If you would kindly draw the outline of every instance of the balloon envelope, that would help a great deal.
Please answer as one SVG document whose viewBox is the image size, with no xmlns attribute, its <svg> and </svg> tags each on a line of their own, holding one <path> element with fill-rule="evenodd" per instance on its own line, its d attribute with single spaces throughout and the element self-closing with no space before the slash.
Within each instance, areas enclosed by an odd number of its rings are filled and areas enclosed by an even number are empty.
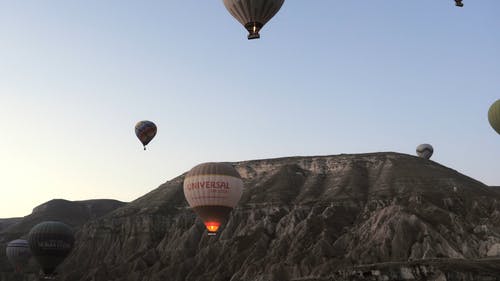
<svg viewBox="0 0 500 281">
<path fill-rule="evenodd" d="M 155 124 L 154 123 L 150 121 L 144 120 L 145 121 L 140 121 L 136 124 L 135 129 L 135 131 L 136 135 L 143 145 L 144 146 L 144 150 L 146 150 L 146 146 L 155 136 L 157 132 L 157 128 Z"/>
<path fill-rule="evenodd" d="M 239 174 L 231 165 L 224 163 L 205 163 L 194 167 L 189 171 L 185 177 L 183 187 L 185 197 L 189 205 L 198 215 L 203 221 L 209 233 L 216 233 L 220 226 L 228 217 L 230 212 L 237 204 L 241 197 L 243 189 L 243 182 Z"/>
<path fill-rule="evenodd" d="M 433 147 L 429 144 L 422 144 L 418 146 L 416 150 L 418 157 L 424 158 L 429 160 L 433 153 Z"/>
<path fill-rule="evenodd" d="M 50 275 L 54 274 L 56 267 L 66 258 L 73 248 L 74 244 L 74 237 L 73 232 L 70 227 L 63 223 L 54 221 L 47 221 L 36 225 L 31 230 L 29 234 L 29 239 L 28 239 L 30 248 L 33 255 L 43 270 L 45 274 Z"/>
<path fill-rule="evenodd" d="M 28 241 L 20 239 L 14 240 L 8 243 L 6 249 L 6 255 L 11 264 L 14 266 L 17 272 L 21 271 L 23 267 L 27 265 L 31 256 L 31 252 L 29 246 Z"/>
<path fill-rule="evenodd" d="M 260 38 L 259 30 L 279 11 L 285 0 L 224 0 L 224 4 L 226 8 L 231 14 L 235 18 L 249 31 L 248 39 L 253 39 Z"/>
<path fill-rule="evenodd" d="M 488 119 L 490 124 L 495 131 L 499 134 L 500 134 L 500 99 L 499 99 L 492 104 L 488 112 Z"/>
</svg>

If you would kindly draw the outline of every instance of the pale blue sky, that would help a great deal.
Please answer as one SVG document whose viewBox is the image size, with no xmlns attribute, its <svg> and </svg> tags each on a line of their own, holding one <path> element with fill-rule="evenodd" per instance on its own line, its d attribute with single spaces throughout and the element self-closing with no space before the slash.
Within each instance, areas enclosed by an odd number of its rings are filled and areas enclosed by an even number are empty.
<svg viewBox="0 0 500 281">
<path fill-rule="evenodd" d="M 245 30 L 226 11 L 221 0 L 145 1 L 111 0 L 52 0 L 0 1 L 0 172 L 0 217 L 24 216 L 30 213 L 32 207 L 53 198 L 71 199 L 112 198 L 127 201 L 133 200 L 203 161 L 233 161 L 286 156 L 392 151 L 413 154 L 418 143 L 429 142 L 435 147 L 434 160 L 490 185 L 500 185 L 500 136 L 489 127 L 486 114 L 490 104 L 500 97 L 500 0 L 464 0 L 465 8 L 456 8 L 453 0 L 429 0 L 409 1 L 393 0 L 365 1 L 337 0 L 331 1 L 287 0 L 279 14 L 262 30 L 260 40 L 247 41 Z M 160 128 L 146 153 L 135 137 L 133 128 L 136 122 L 144 119 L 154 121 Z"/>
</svg>

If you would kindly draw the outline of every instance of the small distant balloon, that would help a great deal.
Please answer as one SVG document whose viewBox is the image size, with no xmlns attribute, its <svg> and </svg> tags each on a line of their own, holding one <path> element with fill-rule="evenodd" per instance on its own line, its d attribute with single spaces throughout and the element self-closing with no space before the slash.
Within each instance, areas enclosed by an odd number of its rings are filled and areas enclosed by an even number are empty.
<svg viewBox="0 0 500 281">
<path fill-rule="evenodd" d="M 11 241 L 7 244 L 6 251 L 6 255 L 9 261 L 15 268 L 16 272 L 20 273 L 23 269 L 28 263 L 31 257 L 31 253 L 28 241 L 20 239 Z"/>
<path fill-rule="evenodd" d="M 215 235 L 222 223 L 226 221 L 231 211 L 237 204 L 241 197 L 243 190 L 243 182 L 238 172 L 230 164 L 222 163 L 203 163 L 192 168 L 185 177 L 183 185 L 183 189 L 185 197 L 189 205 L 194 211 L 203 221 L 210 235 Z"/>
<path fill-rule="evenodd" d="M 500 133 L 500 99 L 499 99 L 492 104 L 488 112 L 488 119 L 491 126 L 499 135 Z"/>
<path fill-rule="evenodd" d="M 262 28 L 281 8 L 285 0 L 224 0 L 224 5 L 234 18 L 238 20 L 247 30 L 249 32 L 248 39 L 255 39 L 260 38 L 259 32 Z"/>
<path fill-rule="evenodd" d="M 433 147 L 429 144 L 421 144 L 417 147 L 416 151 L 417 155 L 421 158 L 430 159 L 433 153 Z"/>
<path fill-rule="evenodd" d="M 74 245 L 75 238 L 72 229 L 64 223 L 55 221 L 47 221 L 35 225 L 31 230 L 29 234 L 29 244 L 32 254 L 40 265 L 43 271 L 46 276 L 53 276 L 58 265 L 62 263 L 72 250 Z"/>
<path fill-rule="evenodd" d="M 455 0 L 455 5 L 459 7 L 463 7 L 464 5 L 462 2 L 462 0 Z"/>
<path fill-rule="evenodd" d="M 139 121 L 135 126 L 135 133 L 137 137 L 143 145 L 144 149 L 145 151 L 146 149 L 146 145 L 150 143 L 150 142 L 155 136 L 157 132 L 157 128 L 155 124 L 154 123 L 150 121 L 145 120 L 143 121 Z"/>
</svg>

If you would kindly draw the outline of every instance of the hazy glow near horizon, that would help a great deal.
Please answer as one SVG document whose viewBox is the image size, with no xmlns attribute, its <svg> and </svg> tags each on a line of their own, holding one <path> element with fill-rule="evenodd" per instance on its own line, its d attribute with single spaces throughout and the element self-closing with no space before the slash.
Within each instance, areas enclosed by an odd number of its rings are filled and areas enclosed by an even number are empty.
<svg viewBox="0 0 500 281">
<path fill-rule="evenodd" d="M 415 154 L 415 147 L 422 142 L 431 143 L 435 149 L 433 160 L 490 185 L 499 185 L 500 136 L 489 127 L 486 114 L 490 104 L 500 97 L 499 0 L 464 1 L 465 7 L 457 8 L 452 0 L 386 1 L 287 1 L 278 15 L 262 29 L 260 40 L 246 41 L 246 31 L 226 11 L 221 1 L 61 1 L 10 1 L 0 2 L 0 188 L 0 217 L 25 216 L 34 206 L 54 198 L 77 200 L 103 198 L 131 201 L 199 163 L 209 161 L 235 161 L 297 155 L 322 155 L 387 151 Z M 136 121 L 153 120 L 160 128 L 145 153 L 132 131 Z"/>
</svg>

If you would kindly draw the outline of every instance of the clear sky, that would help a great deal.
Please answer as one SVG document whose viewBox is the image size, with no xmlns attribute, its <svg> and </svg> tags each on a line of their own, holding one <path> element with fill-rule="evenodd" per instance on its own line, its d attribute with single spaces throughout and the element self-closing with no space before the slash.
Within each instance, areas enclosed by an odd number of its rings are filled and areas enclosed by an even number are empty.
<svg viewBox="0 0 500 281">
<path fill-rule="evenodd" d="M 464 0 L 465 8 L 455 8 L 453 0 L 426 0 L 412 1 L 390 0 L 368 1 L 335 0 L 331 1 L 287 0 L 282 9 L 262 30 L 260 40 L 247 41 L 245 29 L 225 10 L 221 0 L 157 0 L 141 1 L 119 0 L 51 0 L 4 0 L 0 5 L 0 217 L 25 216 L 34 206 L 54 198 L 74 200 L 108 198 L 131 201 L 199 163 L 209 161 L 235 161 L 286 156 L 392 151 L 413 154 L 418 144 L 428 142 L 435 147 L 433 160 L 490 185 L 500 185 L 500 136 L 491 129 L 487 120 L 487 109 L 500 97 L 500 0 Z M 160 128 L 146 153 L 134 135 L 134 123 L 145 119 L 154 121 Z"/>
</svg>

